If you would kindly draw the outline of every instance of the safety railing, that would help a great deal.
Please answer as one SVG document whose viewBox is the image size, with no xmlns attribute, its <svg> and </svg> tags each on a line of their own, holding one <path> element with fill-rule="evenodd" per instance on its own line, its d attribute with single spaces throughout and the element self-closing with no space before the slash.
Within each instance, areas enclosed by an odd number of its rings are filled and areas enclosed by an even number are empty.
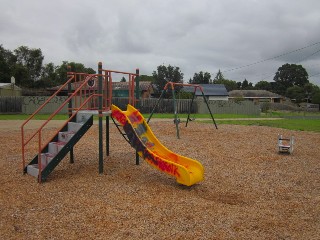
<svg viewBox="0 0 320 240">
<path fill-rule="evenodd" d="M 42 130 L 45 126 L 47 122 L 48 122 L 53 118 L 49 118 L 38 130 L 39 136 L 38 140 L 39 144 L 38 153 L 38 160 L 39 178 L 39 182 L 41 182 L 42 160 L 41 162 L 40 158 L 41 160 L 41 154 L 46 146 L 51 142 L 52 142 L 53 138 L 52 138 L 44 144 L 42 146 Z M 69 118 L 64 123 L 60 129 L 54 134 L 54 136 L 64 128 L 72 118 L 74 118 L 78 112 L 84 108 L 87 103 L 92 99 L 96 97 L 97 98 L 102 95 L 98 94 L 93 94 L 87 98 L 79 107 L 77 110 L 73 111 L 73 112 Z"/>
<path fill-rule="evenodd" d="M 26 164 L 26 148 L 29 143 L 38 135 L 38 160 L 39 174 L 42 168 L 40 159 L 41 153 L 46 145 L 42 145 L 42 131 L 48 124 L 70 101 L 74 101 L 74 98 L 78 98 L 86 89 L 87 83 L 98 75 L 94 74 L 92 75 L 86 75 L 84 80 L 73 87 L 76 88 L 73 92 L 69 94 L 69 97 L 65 101 L 65 102 L 61 104 L 59 108 L 51 114 L 48 118 L 35 132 L 30 134 L 30 137 L 25 138 L 25 128 L 28 123 L 48 104 L 53 97 L 57 96 L 58 93 L 65 89 L 66 86 L 76 80 L 76 75 L 70 75 L 68 81 L 59 88 L 56 93 L 55 93 L 43 104 L 23 123 L 21 127 L 22 149 L 22 166 L 24 171 Z M 71 118 L 74 117 L 77 112 L 82 109 L 92 109 L 88 104 L 92 99 L 96 100 L 102 94 L 97 94 L 93 92 L 90 92 L 90 95 L 86 94 L 85 97 L 81 96 L 81 102 L 77 103 L 74 109 L 73 107 L 69 108 L 69 118 L 64 124 L 60 130 L 64 127 Z M 107 104 L 105 106 L 102 110 L 106 110 Z M 50 139 L 47 144 L 52 140 Z"/>
<path fill-rule="evenodd" d="M 133 105 L 134 107 L 137 101 L 135 94 L 135 90 L 136 84 L 138 84 L 135 80 L 139 75 L 139 69 L 136 69 L 136 73 L 125 72 L 112 70 L 101 69 L 101 70 L 104 74 L 105 78 L 107 79 L 106 82 L 108 82 L 108 90 L 105 90 L 109 92 L 108 96 L 110 97 L 110 101 L 111 101 L 112 91 L 112 73 L 119 74 L 127 75 L 128 77 L 128 96 L 129 104 Z"/>
</svg>

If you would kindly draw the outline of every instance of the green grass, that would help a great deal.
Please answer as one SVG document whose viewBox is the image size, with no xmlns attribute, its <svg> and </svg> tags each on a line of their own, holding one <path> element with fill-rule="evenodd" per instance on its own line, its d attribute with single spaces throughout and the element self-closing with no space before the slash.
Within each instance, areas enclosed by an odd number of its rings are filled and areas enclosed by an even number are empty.
<svg viewBox="0 0 320 240">
<path fill-rule="evenodd" d="M 248 115 L 226 114 L 214 114 L 214 118 L 215 118 L 218 125 L 223 124 L 243 125 L 252 126 L 266 126 L 294 130 L 307 131 L 311 131 L 320 132 L 320 120 L 312 119 L 291 119 L 269 120 L 259 120 L 253 118 L 267 118 L 271 116 L 256 116 Z M 31 115 L 21 114 L 0 114 L 0 120 L 23 120 L 27 119 Z M 191 118 L 195 117 L 196 119 L 207 118 L 211 119 L 210 114 L 190 114 Z M 174 114 L 154 114 L 152 118 L 174 118 Z M 33 119 L 40 120 L 45 120 L 51 115 L 45 114 L 39 114 Z M 65 114 L 61 114 L 54 117 L 53 119 L 58 120 L 65 120 L 69 117 Z M 288 113 L 276 112 L 273 115 L 273 117 L 287 117 Z M 252 120 L 226 120 L 229 119 L 234 119 L 236 118 L 252 118 Z M 179 118 L 186 120 L 187 114 L 179 114 Z M 304 116 L 297 113 L 292 113 L 288 116 Z M 319 116 L 319 113 L 313 114 L 308 113 L 306 116 Z M 144 114 L 144 116 L 147 120 L 150 114 Z M 204 123 L 213 123 L 209 120 L 205 120 Z"/>
<path fill-rule="evenodd" d="M 217 123 L 218 125 L 221 124 L 246 125 L 247 126 L 266 126 L 278 128 L 282 128 L 292 130 L 307 131 L 311 131 L 320 132 L 320 120 L 302 119 L 283 119 L 279 120 L 245 120 L 247 121 L 239 120 L 234 120 L 230 121 L 226 120 L 218 120 Z M 205 121 L 208 122 L 210 121 Z"/>
</svg>

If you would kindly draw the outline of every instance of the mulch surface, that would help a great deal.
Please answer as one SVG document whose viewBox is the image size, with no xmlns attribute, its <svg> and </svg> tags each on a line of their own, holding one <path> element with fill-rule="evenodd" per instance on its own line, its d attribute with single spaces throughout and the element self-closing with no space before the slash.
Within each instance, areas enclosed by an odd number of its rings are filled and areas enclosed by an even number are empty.
<svg viewBox="0 0 320 240">
<path fill-rule="evenodd" d="M 156 170 L 141 159 L 139 165 L 135 165 L 135 152 L 121 136 L 114 125 L 110 125 L 110 157 L 104 156 L 104 174 L 98 174 L 98 127 L 96 123 L 78 143 L 74 148 L 75 164 L 69 164 L 69 157 L 65 158 L 53 172 L 45 183 L 38 184 L 34 177 L 22 174 L 21 153 L 21 134 L 19 128 L 22 122 L 18 122 L 10 127 L 9 121 L 0 121 L 0 169 L 0 231 L 1 239 L 243 239 L 320 239 L 320 133 L 295 131 L 259 126 L 220 125 L 218 131 L 210 124 L 191 122 L 186 129 L 181 123 L 180 132 L 181 139 L 177 139 L 175 125 L 171 122 L 151 120 L 150 127 L 162 143 L 174 152 L 196 159 L 202 163 L 205 169 L 205 181 L 188 188 L 178 184 L 175 179 Z M 294 135 L 296 140 L 294 152 L 290 155 L 277 153 L 277 137 L 278 133 L 288 136 Z M 30 156 L 36 152 L 36 146 L 29 148 Z M 52 126 L 44 131 L 47 135 L 54 130 Z M 34 130 L 30 126 L 26 131 L 30 135 Z"/>
</svg>

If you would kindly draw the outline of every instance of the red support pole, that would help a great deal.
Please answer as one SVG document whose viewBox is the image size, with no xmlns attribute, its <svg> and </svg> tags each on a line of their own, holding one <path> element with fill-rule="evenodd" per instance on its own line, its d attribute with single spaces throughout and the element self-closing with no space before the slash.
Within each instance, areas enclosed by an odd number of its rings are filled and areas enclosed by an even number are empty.
<svg viewBox="0 0 320 240">
<path fill-rule="evenodd" d="M 111 72 L 109 72 L 109 108 L 111 108 L 112 100 L 112 91 L 113 87 L 112 84 L 113 86 Z"/>
</svg>

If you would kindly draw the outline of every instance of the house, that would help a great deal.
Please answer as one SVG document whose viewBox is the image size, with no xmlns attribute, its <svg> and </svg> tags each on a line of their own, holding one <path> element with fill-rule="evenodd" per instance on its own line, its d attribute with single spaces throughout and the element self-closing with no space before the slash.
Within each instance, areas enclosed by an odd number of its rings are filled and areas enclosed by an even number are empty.
<svg viewBox="0 0 320 240">
<path fill-rule="evenodd" d="M 113 97 L 128 97 L 129 95 L 129 82 L 112 82 L 112 89 L 113 89 L 112 93 Z M 150 98 L 151 96 L 154 92 L 153 87 L 151 82 L 147 81 L 139 81 L 139 85 L 140 95 L 141 98 Z"/>
<path fill-rule="evenodd" d="M 221 100 L 228 101 L 228 97 L 229 95 L 224 85 L 222 84 L 197 84 L 200 85 L 202 87 L 205 97 L 209 100 Z M 182 91 L 194 93 L 194 87 L 185 86 Z M 202 98 L 202 93 L 200 89 L 198 87 L 197 90 L 195 94 L 196 96 L 196 98 Z"/>
<path fill-rule="evenodd" d="M 13 83 L 0 83 L 0 96 L 7 96 L 5 97 L 12 96 L 21 96 L 22 94 L 22 89 Z"/>
<path fill-rule="evenodd" d="M 234 90 L 229 92 L 229 99 L 243 99 L 252 101 L 257 104 L 263 102 L 278 103 L 282 103 L 285 101 L 285 97 L 265 90 Z"/>
</svg>

